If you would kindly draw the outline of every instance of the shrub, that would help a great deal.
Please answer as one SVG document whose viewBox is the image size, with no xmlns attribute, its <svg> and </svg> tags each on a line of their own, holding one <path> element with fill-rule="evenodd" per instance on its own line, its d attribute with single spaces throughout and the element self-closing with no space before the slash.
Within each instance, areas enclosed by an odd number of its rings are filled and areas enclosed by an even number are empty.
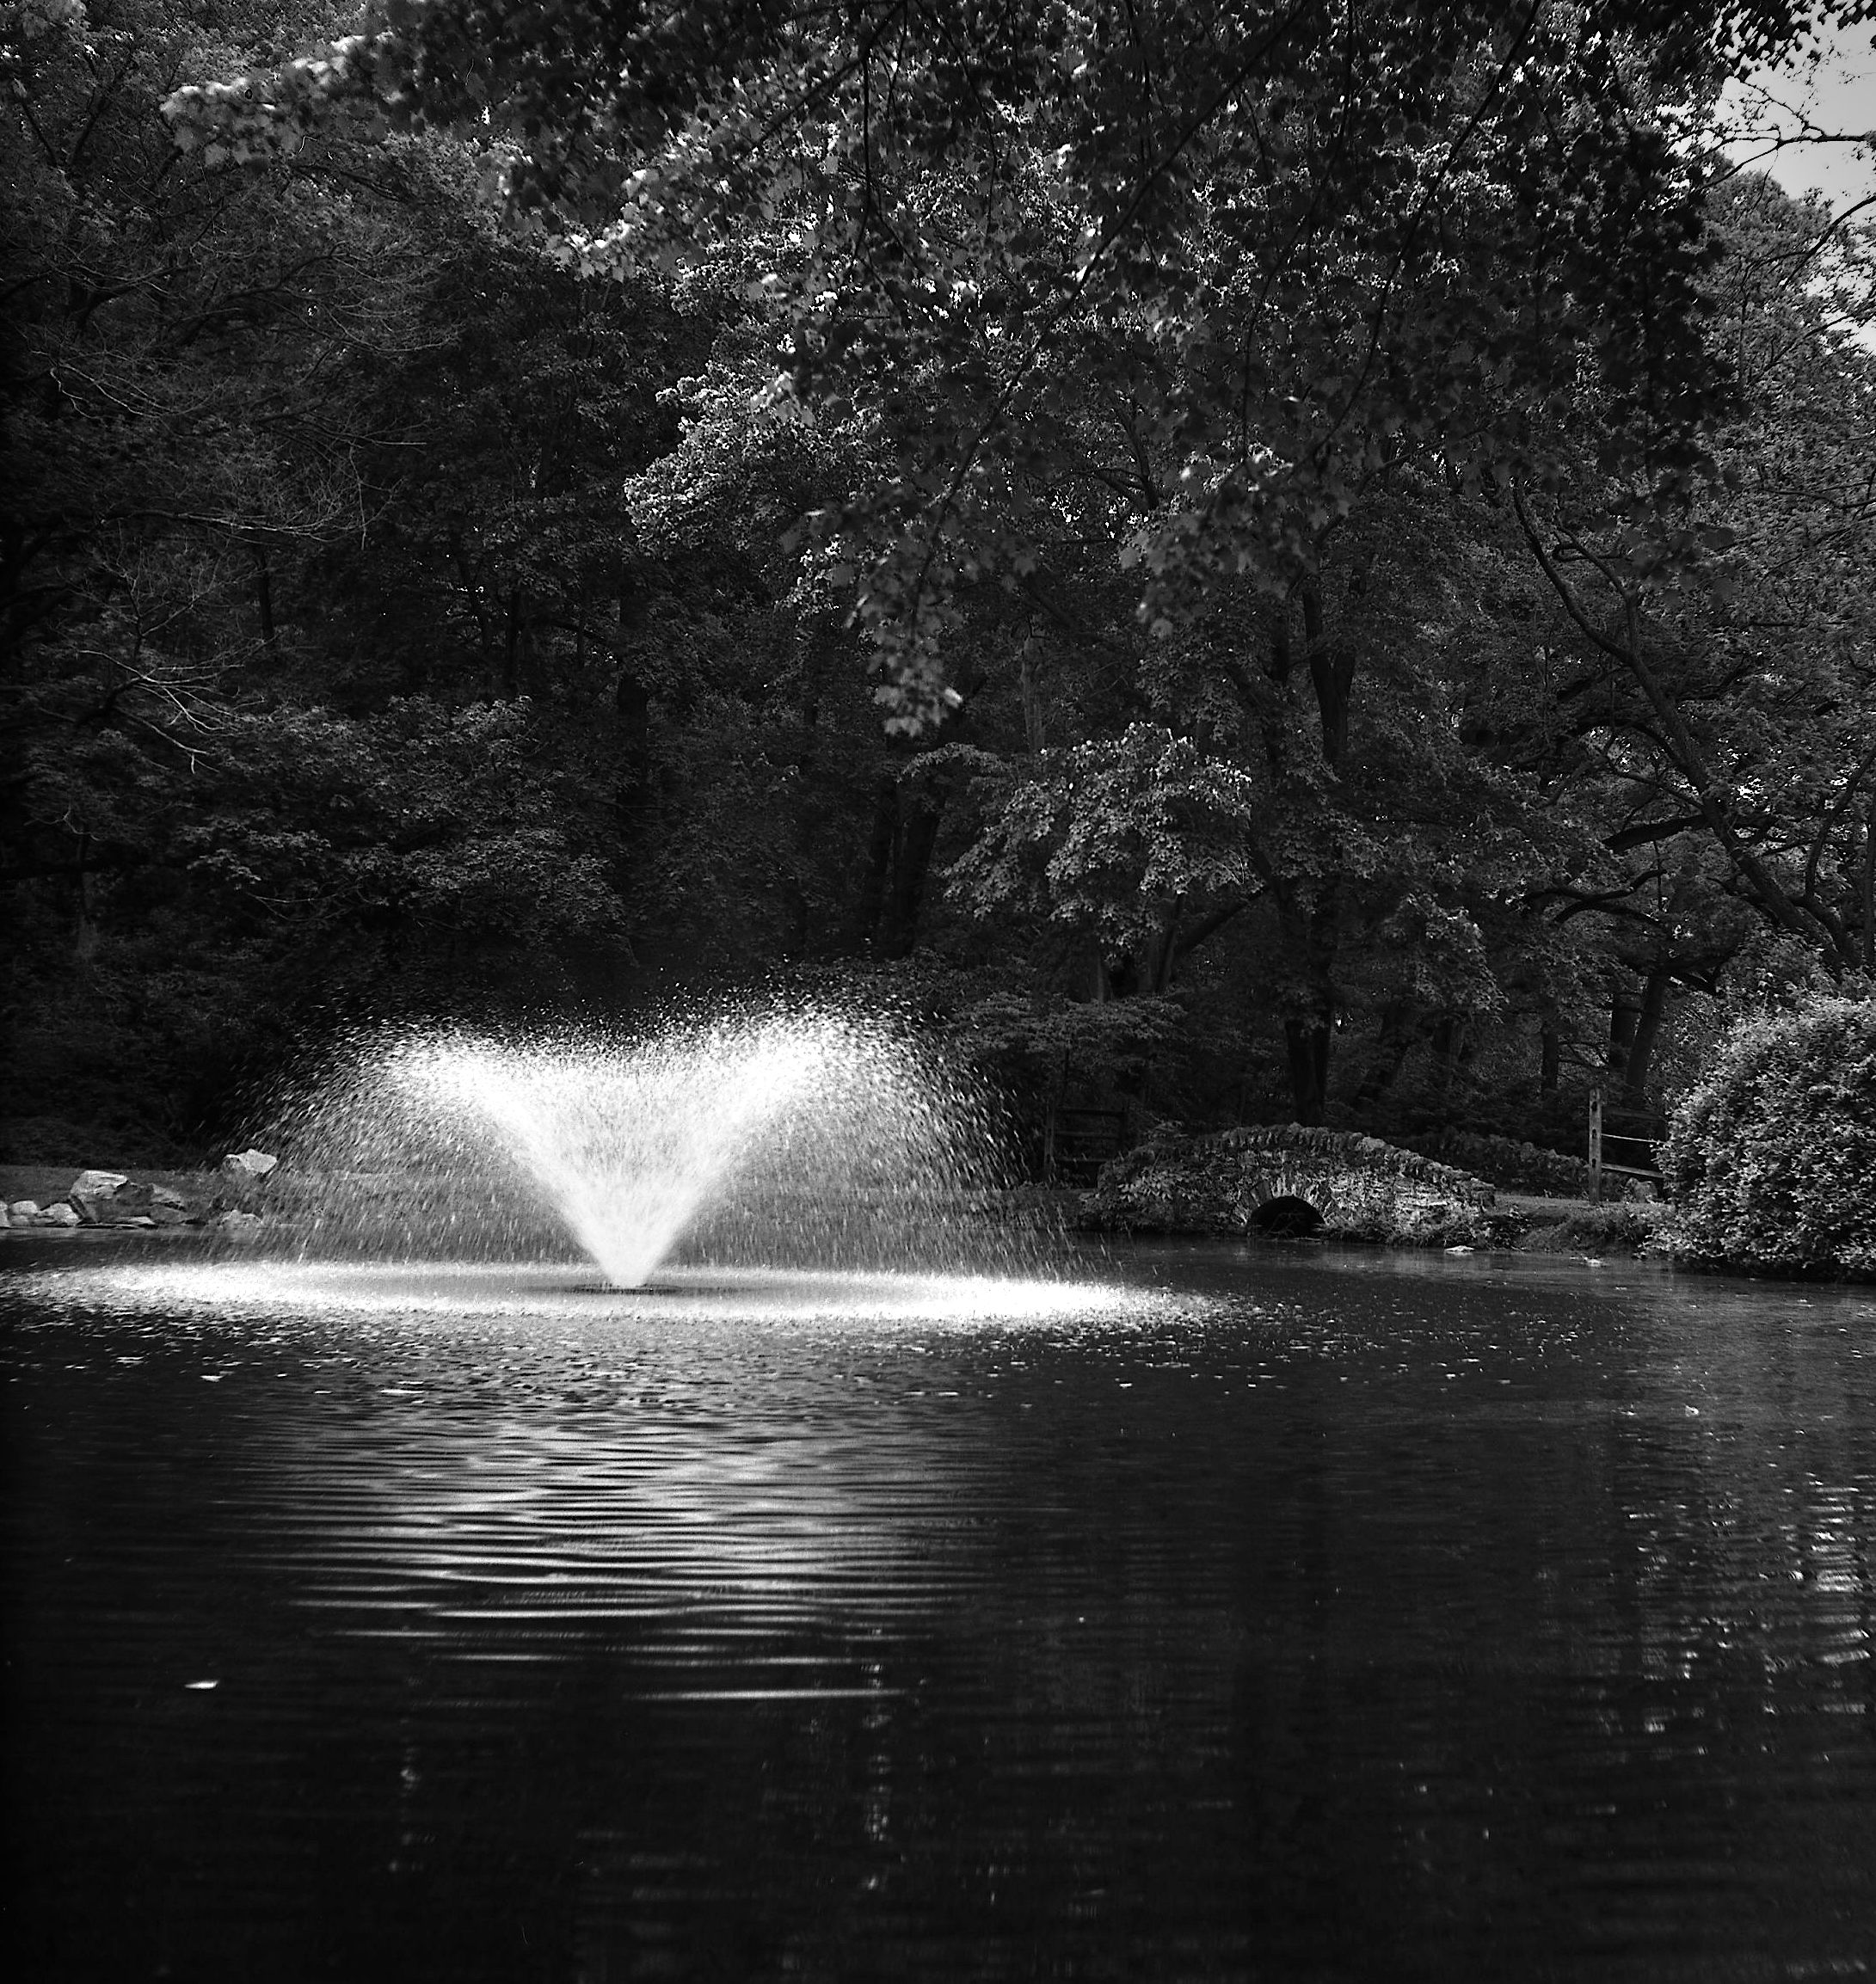
<svg viewBox="0 0 1876 1984">
<path fill-rule="evenodd" d="M 1777 1271 L 1876 1275 L 1876 998 L 1817 996 L 1796 1010 L 1758 1017 L 1737 1026 L 1721 1044 L 1712 1076 L 1679 1104 L 1661 1150 L 1663 1170 L 1677 1214 L 1676 1250 L 1693 1258 Z"/>
<path fill-rule="evenodd" d="M 1570 1197 L 1585 1196 L 1590 1185 L 1587 1161 L 1506 1137 L 1450 1128 L 1396 1139 L 1399 1146 L 1468 1172 L 1505 1189 Z"/>
<path fill-rule="evenodd" d="M 1484 1208 L 1455 1202 L 1442 1207 L 1421 1207 L 1401 1212 L 1380 1237 L 1397 1245 L 1438 1248 L 1458 1246 L 1490 1249 L 1502 1244 L 1504 1237 L 1500 1222 Z"/>
<path fill-rule="evenodd" d="M 1571 1213 L 1561 1220 L 1532 1227 L 1523 1244 L 1528 1251 L 1593 1255 L 1644 1252 L 1658 1249 L 1661 1244 L 1661 1209 L 1647 1203 L 1620 1202 L 1590 1206 Z"/>
</svg>

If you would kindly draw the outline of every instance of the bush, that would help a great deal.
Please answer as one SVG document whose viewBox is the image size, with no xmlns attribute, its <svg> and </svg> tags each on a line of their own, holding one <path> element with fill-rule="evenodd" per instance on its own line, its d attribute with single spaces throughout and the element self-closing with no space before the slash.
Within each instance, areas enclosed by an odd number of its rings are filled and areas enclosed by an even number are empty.
<svg viewBox="0 0 1876 1984">
<path fill-rule="evenodd" d="M 1394 1139 L 1399 1146 L 1484 1178 L 1499 1189 L 1571 1198 L 1586 1196 L 1590 1184 L 1587 1161 L 1506 1137 L 1451 1128 Z"/>
<path fill-rule="evenodd" d="M 1571 1213 L 1560 1220 L 1533 1227 L 1523 1243 L 1527 1251 L 1592 1255 L 1645 1252 L 1658 1249 L 1661 1244 L 1661 1209 L 1646 1203 L 1619 1202 L 1590 1206 Z"/>
<path fill-rule="evenodd" d="M 1876 1275 L 1876 999 L 1820 995 L 1794 1011 L 1761 1016 L 1736 1027 L 1721 1045 L 1713 1075 L 1679 1105 L 1661 1151 L 1663 1170 L 1677 1214 L 1676 1251 L 1695 1259 L 1780 1272 Z"/>
</svg>

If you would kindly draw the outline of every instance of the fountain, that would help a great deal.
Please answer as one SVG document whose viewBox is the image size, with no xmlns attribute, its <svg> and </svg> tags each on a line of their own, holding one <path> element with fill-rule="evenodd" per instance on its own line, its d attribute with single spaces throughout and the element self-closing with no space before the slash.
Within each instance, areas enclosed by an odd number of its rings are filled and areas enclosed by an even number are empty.
<svg viewBox="0 0 1876 1984">
<path fill-rule="evenodd" d="M 290 1208 L 308 1256 L 523 1261 L 564 1257 L 569 1238 L 615 1288 L 634 1289 L 680 1269 L 950 1268 L 983 1258 L 986 1221 L 968 1216 L 1000 1178 L 996 1114 L 980 1089 L 897 1029 L 827 1010 L 752 1011 L 669 1026 L 624 1043 L 568 1029 L 507 1040 L 454 1029 L 368 1035 L 285 1111 L 277 1127 L 299 1201 Z"/>
</svg>

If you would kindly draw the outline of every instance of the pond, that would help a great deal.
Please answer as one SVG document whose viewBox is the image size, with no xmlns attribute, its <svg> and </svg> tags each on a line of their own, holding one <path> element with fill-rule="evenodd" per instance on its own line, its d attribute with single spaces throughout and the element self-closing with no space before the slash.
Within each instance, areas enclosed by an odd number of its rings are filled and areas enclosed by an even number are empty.
<svg viewBox="0 0 1876 1984">
<path fill-rule="evenodd" d="M 9 1975 L 52 1979 L 1014 1979 L 1817 1978 L 1876 1965 L 1876 1300 L 1868 1291 L 1795 1288 L 1522 1256 L 1451 1259 L 1260 1246 L 1121 1248 L 1018 1291 L 696 1276 L 656 1296 L 600 1294 L 571 1269 L 309 1269 L 43 1243 L 4 1256 Z"/>
</svg>

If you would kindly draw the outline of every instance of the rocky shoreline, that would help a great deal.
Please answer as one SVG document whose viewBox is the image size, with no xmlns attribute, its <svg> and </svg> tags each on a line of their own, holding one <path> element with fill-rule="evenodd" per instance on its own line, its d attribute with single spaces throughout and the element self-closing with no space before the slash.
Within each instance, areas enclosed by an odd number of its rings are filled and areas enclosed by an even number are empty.
<svg viewBox="0 0 1876 1984">
<path fill-rule="evenodd" d="M 42 1234 L 107 1230 L 123 1232 L 197 1231 L 255 1232 L 264 1224 L 264 1183 L 279 1162 L 270 1153 L 250 1150 L 229 1154 L 217 1170 L 202 1172 L 145 1171 L 143 1176 L 99 1167 L 83 1167 L 74 1176 L 57 1166 L 0 1166 L 0 1193 L 3 1193 L 4 1232 Z"/>
<path fill-rule="evenodd" d="M 185 1170 L 0 1165 L 0 1236 L 202 1236 L 248 1240 L 305 1222 L 323 1195 L 320 1179 L 283 1177 L 268 1152 L 231 1152 L 217 1168 Z M 1461 1253 L 1510 1250 L 1596 1258 L 1665 1252 L 1666 1207 L 1490 1189 L 1449 1168 L 1403 1152 L 1400 1172 L 1444 1205 L 1399 1201 L 1385 1219 L 1374 1205 L 1362 1220 L 1330 1220 L 1315 1238 Z M 982 1219 L 1121 1235 L 1295 1241 L 1299 1234 L 1261 1232 L 1249 1217 L 1252 1205 L 1233 1183 L 1237 1167 L 1252 1152 L 1209 1147 L 1129 1153 L 1089 1193 L 1032 1184 L 988 1195 L 969 1209 Z M 1263 1145 L 1281 1135 L 1265 1132 L 1239 1141 Z"/>
</svg>

